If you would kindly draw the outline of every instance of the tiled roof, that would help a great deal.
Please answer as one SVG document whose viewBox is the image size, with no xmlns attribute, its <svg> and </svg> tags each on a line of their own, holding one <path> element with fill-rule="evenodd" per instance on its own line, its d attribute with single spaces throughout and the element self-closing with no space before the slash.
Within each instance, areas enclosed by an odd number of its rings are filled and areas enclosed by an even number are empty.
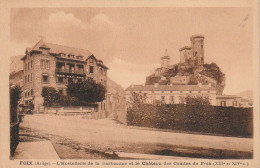
<svg viewBox="0 0 260 168">
<path fill-rule="evenodd" d="M 195 85 L 157 85 L 157 87 L 154 85 L 132 85 L 127 88 L 126 91 L 199 91 L 204 90 L 208 91 L 211 90 L 215 90 L 215 88 L 207 85 L 201 85 L 203 86 Z"/>
<path fill-rule="evenodd" d="M 83 49 L 82 49 L 71 47 L 55 44 L 45 42 L 42 40 L 41 40 L 31 49 L 34 50 L 39 50 L 40 48 L 41 47 L 50 48 L 50 53 L 54 53 L 58 54 L 60 53 L 69 54 L 77 56 L 83 56 L 85 61 L 90 55 L 91 57 L 92 53 L 90 51 Z"/>
</svg>

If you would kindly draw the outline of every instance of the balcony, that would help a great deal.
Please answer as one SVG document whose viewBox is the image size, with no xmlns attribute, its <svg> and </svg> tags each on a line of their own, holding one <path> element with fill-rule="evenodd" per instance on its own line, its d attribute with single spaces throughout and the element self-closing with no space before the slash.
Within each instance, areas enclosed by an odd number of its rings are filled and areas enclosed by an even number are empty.
<svg viewBox="0 0 260 168">
<path fill-rule="evenodd" d="M 85 75 L 84 70 L 82 69 L 74 70 L 76 69 L 68 69 L 56 68 L 56 73 L 63 73 L 70 74 L 81 75 Z"/>
</svg>

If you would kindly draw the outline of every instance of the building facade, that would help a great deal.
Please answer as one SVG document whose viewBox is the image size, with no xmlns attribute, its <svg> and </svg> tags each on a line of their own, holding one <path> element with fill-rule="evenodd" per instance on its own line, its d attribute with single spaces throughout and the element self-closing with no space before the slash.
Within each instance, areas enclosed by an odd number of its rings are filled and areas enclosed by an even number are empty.
<svg viewBox="0 0 260 168">
<path fill-rule="evenodd" d="M 27 48 L 26 51 L 25 56 L 22 58 L 24 67 L 24 78 L 24 84 L 22 96 L 24 101 L 24 104 L 33 103 L 35 107 L 35 112 L 40 112 L 43 104 L 44 99 L 41 95 L 43 87 L 53 87 L 61 93 L 66 95 L 66 84 L 71 81 L 81 81 L 85 79 L 92 79 L 99 83 L 103 84 L 106 88 L 107 76 L 107 72 L 108 68 L 104 65 L 102 61 L 97 59 L 90 51 L 76 48 L 59 45 L 57 44 L 47 43 L 41 40 L 32 48 Z M 106 107 L 106 101 L 104 101 L 98 104 L 101 111 L 105 111 Z"/>
<path fill-rule="evenodd" d="M 216 105 L 216 89 L 207 85 L 160 85 L 156 84 L 154 85 L 133 85 L 129 86 L 126 90 L 126 100 L 129 104 L 131 102 L 132 92 L 137 93 L 142 95 L 146 97 L 146 103 L 153 103 L 157 100 L 167 104 L 177 104 L 184 103 L 184 101 L 185 97 L 190 96 L 194 97 L 199 96 L 208 97 L 210 101 L 211 105 Z"/>
<path fill-rule="evenodd" d="M 244 107 L 244 104 L 242 102 L 242 97 L 237 96 L 233 95 L 217 95 L 216 100 L 217 100 L 216 103 L 217 101 L 217 106 L 232 107 Z"/>
</svg>

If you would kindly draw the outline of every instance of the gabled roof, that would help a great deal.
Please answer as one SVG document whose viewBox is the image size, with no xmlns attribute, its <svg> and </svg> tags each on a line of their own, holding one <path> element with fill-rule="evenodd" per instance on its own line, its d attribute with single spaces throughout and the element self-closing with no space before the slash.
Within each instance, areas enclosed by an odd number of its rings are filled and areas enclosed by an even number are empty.
<svg viewBox="0 0 260 168">
<path fill-rule="evenodd" d="M 211 87 L 207 85 L 197 86 L 199 85 L 156 85 L 158 86 L 152 85 L 132 85 L 127 88 L 126 91 L 203 91 L 217 90 L 213 87 Z"/>
<path fill-rule="evenodd" d="M 57 44 L 56 44 L 45 42 L 42 40 L 41 40 L 35 44 L 31 51 L 39 51 L 41 47 L 42 48 L 46 48 L 51 50 L 48 52 L 55 54 L 61 54 L 59 53 L 69 54 L 77 56 L 83 56 L 83 59 L 86 60 L 89 56 L 93 55 L 90 51 L 83 49 L 76 48 L 72 47 L 65 46 Z"/>
</svg>

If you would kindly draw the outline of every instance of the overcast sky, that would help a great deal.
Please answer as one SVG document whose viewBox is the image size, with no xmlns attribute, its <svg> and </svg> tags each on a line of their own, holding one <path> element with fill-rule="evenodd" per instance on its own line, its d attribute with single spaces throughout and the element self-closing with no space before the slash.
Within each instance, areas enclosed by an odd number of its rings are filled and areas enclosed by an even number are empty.
<svg viewBox="0 0 260 168">
<path fill-rule="evenodd" d="M 248 8 L 167 8 L 79 8 L 11 9 L 11 41 L 13 46 L 12 56 L 24 54 L 26 47 L 32 47 L 43 35 L 44 41 L 70 46 L 87 49 L 99 58 L 104 60 L 104 62 L 109 68 L 108 76 L 116 82 L 125 88 L 132 84 L 144 84 L 146 76 L 152 73 L 155 68 L 160 66 L 160 58 L 167 47 L 171 59 L 171 64 L 179 63 L 179 48 L 190 45 L 190 36 L 194 34 L 203 34 L 205 37 L 205 62 L 209 63 L 214 62 L 218 64 L 221 69 L 226 75 L 226 87 L 224 91 L 225 94 L 232 94 L 252 88 L 253 78 L 252 50 L 253 24 L 251 10 Z"/>
</svg>

